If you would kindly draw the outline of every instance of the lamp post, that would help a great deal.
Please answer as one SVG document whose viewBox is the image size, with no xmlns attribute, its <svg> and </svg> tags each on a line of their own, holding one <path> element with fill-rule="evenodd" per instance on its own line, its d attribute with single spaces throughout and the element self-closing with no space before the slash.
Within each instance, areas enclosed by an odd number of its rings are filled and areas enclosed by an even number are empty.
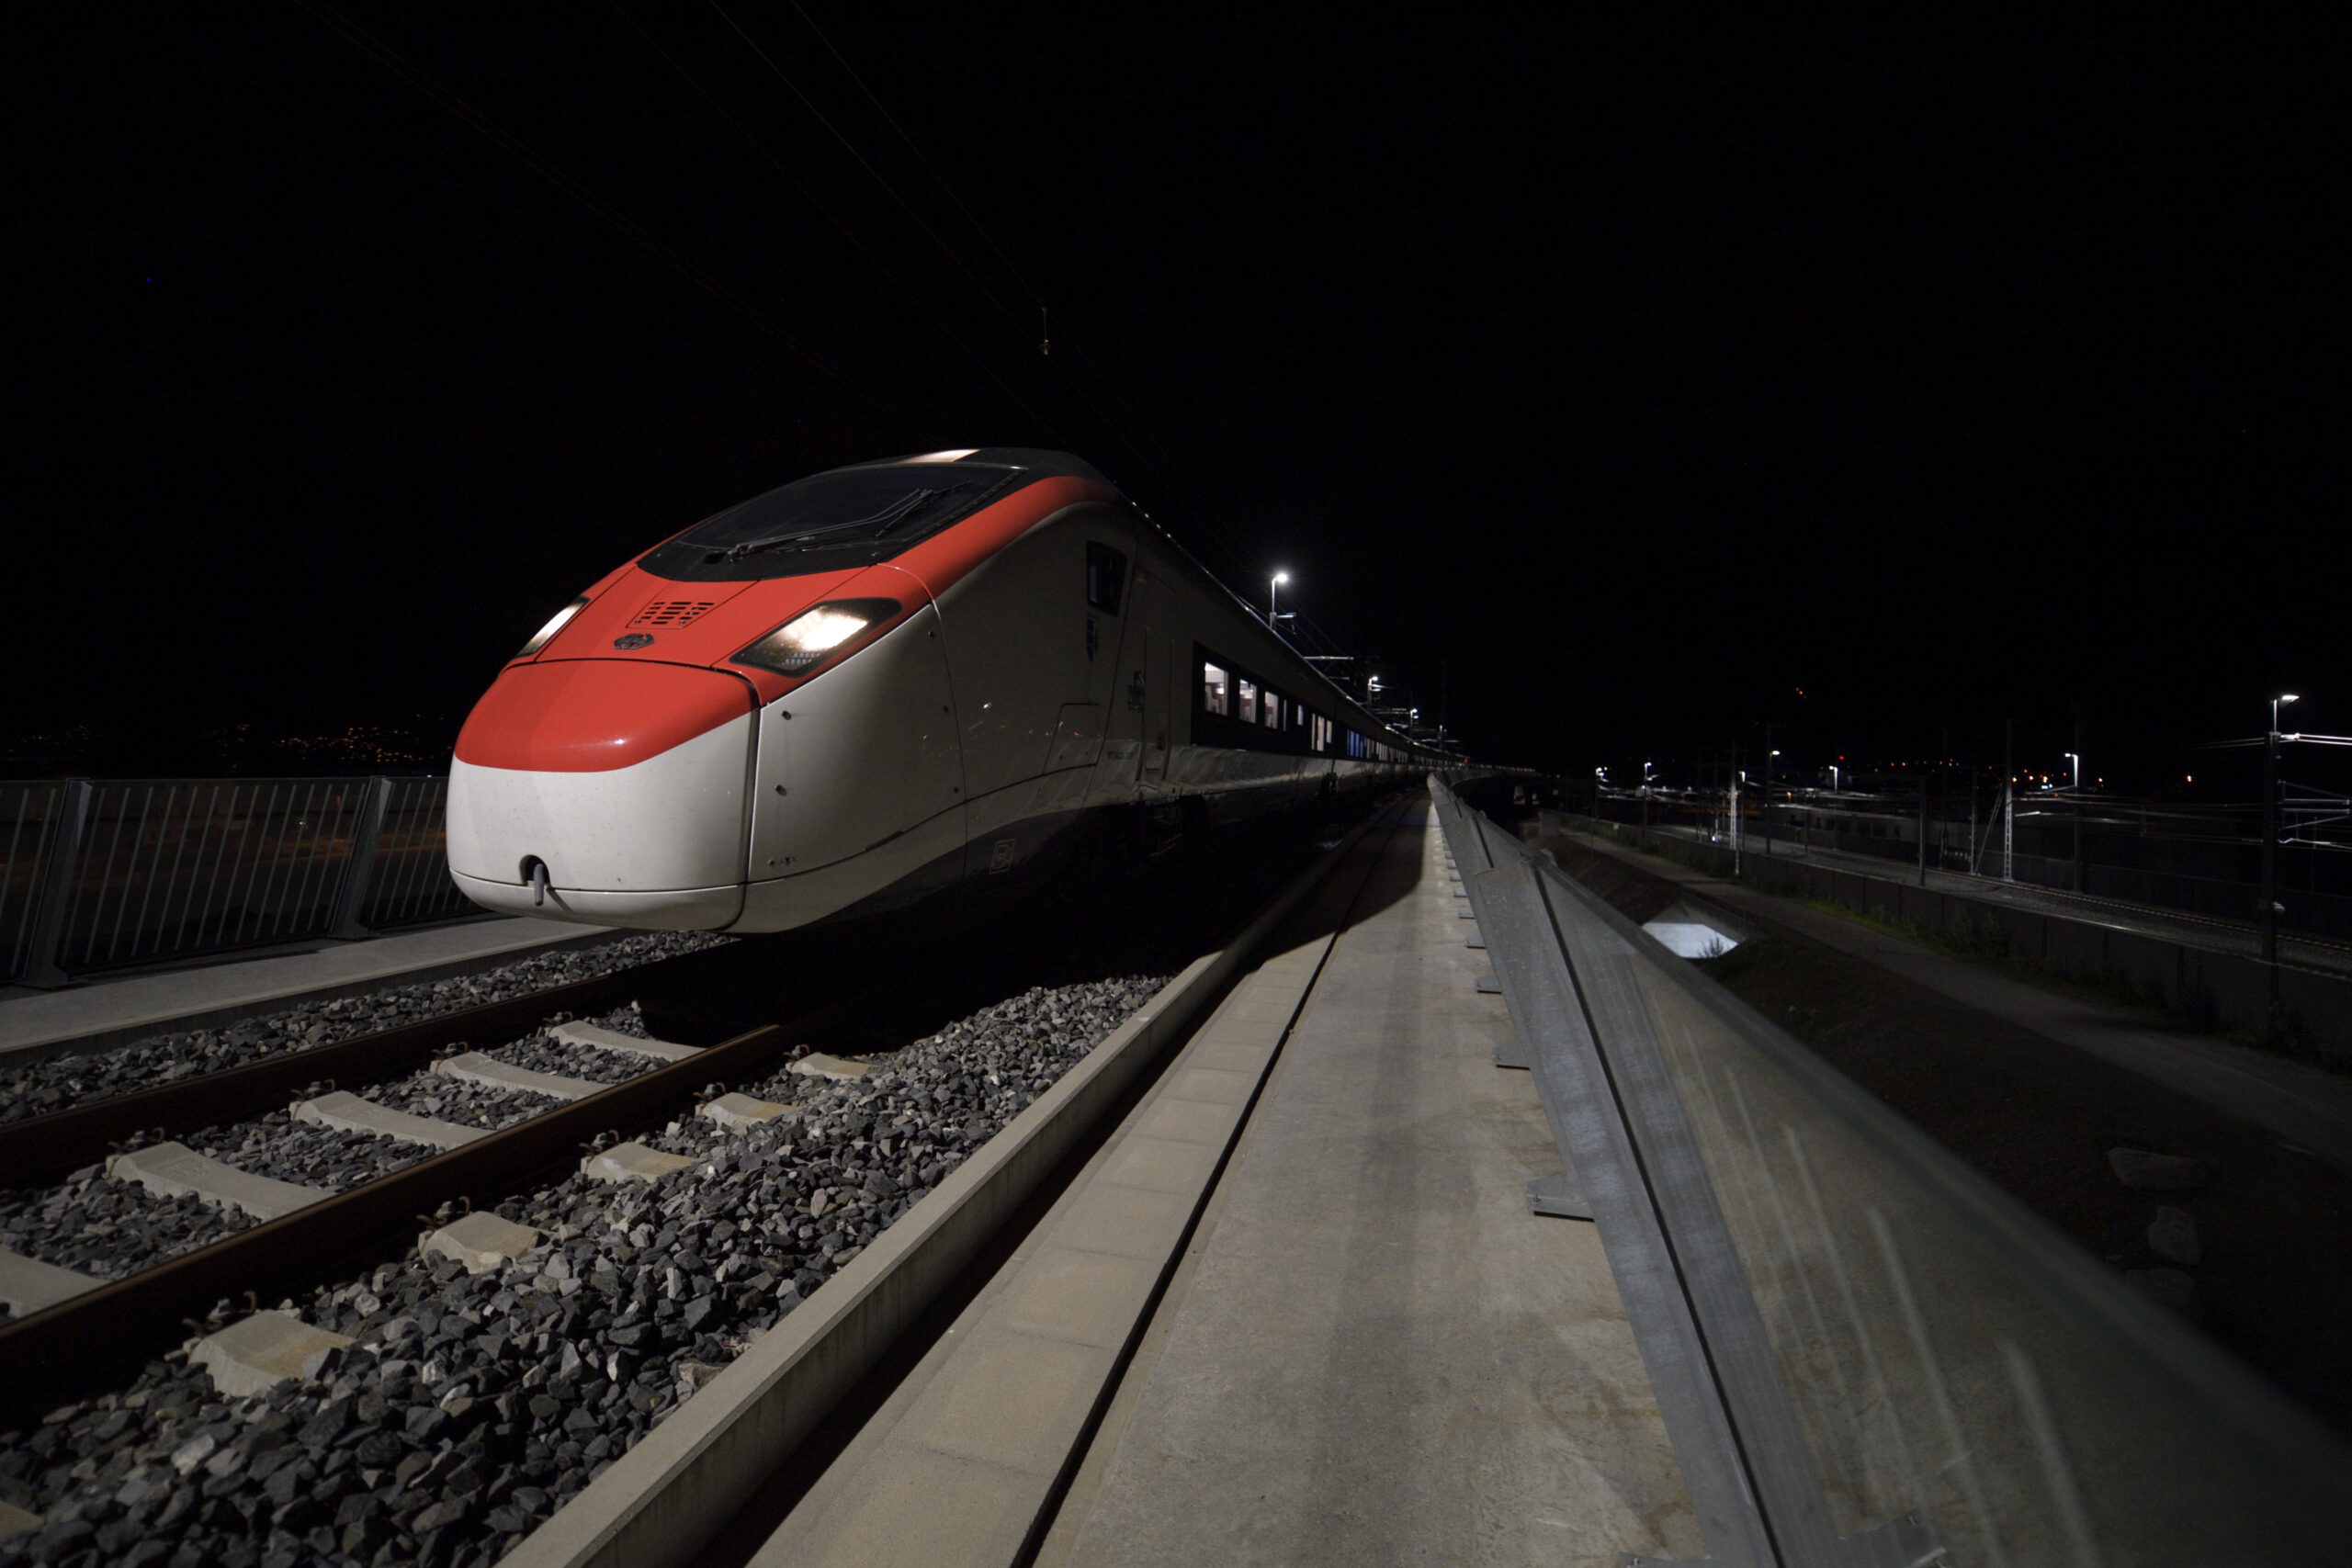
<svg viewBox="0 0 2352 1568">
<path fill-rule="evenodd" d="M 2299 694 L 2282 693 L 2273 696 L 2267 740 L 2263 804 L 2263 837 L 2261 855 L 2261 922 L 2264 963 L 2267 971 L 2269 998 L 2274 1009 L 2280 999 L 2277 945 L 2278 904 L 2276 894 L 2276 852 L 2278 837 L 2278 767 L 2280 739 L 2278 717 L 2280 706 L 2299 701 Z"/>
<path fill-rule="evenodd" d="M 1771 784 L 1772 760 L 1780 756 L 1781 751 L 1768 748 L 1763 772 L 1763 824 L 1766 853 L 1768 860 L 1772 855 L 1773 828 Z"/>
<path fill-rule="evenodd" d="M 1281 617 L 1277 612 L 1279 588 L 1288 582 L 1289 579 L 1286 571 L 1277 570 L 1270 580 L 1269 625 L 1274 625 Z"/>
<path fill-rule="evenodd" d="M 1928 843 L 1929 825 L 1928 774 L 1924 769 L 1918 780 L 1919 800 L 1917 847 L 1917 883 L 1922 888 L 1928 885 Z"/>
<path fill-rule="evenodd" d="M 2069 759 L 2072 770 L 2069 792 L 2073 842 L 2073 890 L 2080 894 L 2087 891 L 2082 833 L 2081 803 L 2079 798 L 2080 754 L 2075 751 L 2062 753 Z"/>
</svg>

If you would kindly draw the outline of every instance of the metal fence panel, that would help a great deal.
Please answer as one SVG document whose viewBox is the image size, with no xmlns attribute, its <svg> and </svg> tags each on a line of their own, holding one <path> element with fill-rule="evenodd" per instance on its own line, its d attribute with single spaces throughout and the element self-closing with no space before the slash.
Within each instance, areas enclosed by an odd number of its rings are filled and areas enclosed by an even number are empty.
<svg viewBox="0 0 2352 1568">
<path fill-rule="evenodd" d="M 393 779 L 379 848 L 374 884 L 365 919 L 369 926 L 393 926 L 449 918 L 474 908 L 448 874 L 446 843 L 447 778 Z"/>
<path fill-rule="evenodd" d="M 5 958 L 7 976 L 12 979 L 27 971 L 40 895 L 51 855 L 52 839 L 66 792 L 65 784 L 55 782 L 0 784 L 0 829 L 5 831 L 6 860 L 0 862 L 0 958 Z"/>
<path fill-rule="evenodd" d="M 452 918 L 472 911 L 447 874 L 444 827 L 446 779 L 246 779 L 0 782 L 0 950 L 8 979 L 54 985 L 63 977 L 220 952 Z M 76 801 L 85 802 L 78 835 L 69 830 Z"/>
<path fill-rule="evenodd" d="M 2187 823 L 2180 837 L 2127 837 L 2101 823 L 2088 835 L 2080 863 L 2065 850 L 2064 818 L 2043 819 L 2029 830 L 2021 816 L 2010 863 L 2015 882 L 2066 892 L 2079 892 L 2245 924 L 2258 920 L 2260 886 L 2249 866 L 2245 877 L 2113 859 L 2196 852 L 2206 863 L 2226 866 L 2228 855 L 2257 853 L 2261 826 L 2241 820 L 2247 813 L 2224 807 Z M 1884 834 L 1776 818 L 1768 827 L 1774 843 L 1882 860 L 1905 868 L 1917 864 L 1917 817 L 1887 813 L 1876 818 Z M 1611 793 L 1595 803 L 1603 818 L 1628 827 L 1642 822 L 1721 835 L 1725 824 L 1721 803 L 1664 793 L 1645 799 Z M 1998 880 L 2002 859 L 1997 814 L 1976 820 L 1973 841 L 1968 820 L 1937 817 L 1930 821 L 1929 864 L 1943 871 L 1970 872 L 1972 842 L 1978 850 L 1974 874 Z M 2278 891 L 2280 929 L 2319 936 L 2352 937 L 2352 897 L 2297 885 L 2297 876 L 2282 874 Z M 1746 829 L 1749 845 L 1758 845 L 1768 828 L 1760 814 Z M 2322 855 L 2326 850 L 2308 842 L 2295 847 L 2301 855 Z M 1780 807 L 1780 812 L 1808 815 L 1800 807 Z"/>
</svg>

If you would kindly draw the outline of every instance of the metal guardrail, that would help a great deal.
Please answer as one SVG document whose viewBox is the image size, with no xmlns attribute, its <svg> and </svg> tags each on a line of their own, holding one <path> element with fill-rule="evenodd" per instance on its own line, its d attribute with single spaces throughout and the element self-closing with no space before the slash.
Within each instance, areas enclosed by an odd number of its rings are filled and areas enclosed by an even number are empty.
<svg viewBox="0 0 2352 1568">
<path fill-rule="evenodd" d="M 1431 779 L 1432 795 L 1568 1172 L 1596 1221 L 1714 1563 L 1982 1567 L 2339 1562 L 2352 1536 L 2352 1450 L 1777 1029 Z"/>
<path fill-rule="evenodd" d="M 77 975 L 260 945 L 322 937 L 359 938 L 379 929 L 455 917 L 473 908 L 447 875 L 444 834 L 446 778 L 310 779 L 0 782 L 0 953 L 9 982 L 59 986 Z"/>
</svg>

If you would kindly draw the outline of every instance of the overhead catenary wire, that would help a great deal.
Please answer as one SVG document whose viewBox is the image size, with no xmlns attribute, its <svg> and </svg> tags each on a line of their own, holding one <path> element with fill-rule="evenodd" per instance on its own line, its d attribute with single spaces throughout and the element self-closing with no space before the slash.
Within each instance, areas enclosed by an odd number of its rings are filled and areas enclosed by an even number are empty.
<svg viewBox="0 0 2352 1568">
<path fill-rule="evenodd" d="M 711 6 L 819 121 L 982 294 L 1017 333 L 1025 330 L 1020 321 L 938 230 L 921 217 L 908 199 L 732 17 L 713 0 Z M 1040 292 L 930 160 L 814 18 L 795 0 L 795 8 L 806 26 L 988 247 L 1014 283 L 1038 308 L 1043 329 L 1047 305 Z M 1070 338 L 1066 324 L 1062 335 L 1106 389 L 1149 434 L 1149 440 L 1176 472 L 1174 488 L 1191 492 L 1211 516 L 1203 520 L 1240 566 L 1242 553 L 1222 528 L 1214 498 L 1187 473 L 1135 408 L 1087 352 L 1083 343 Z M 1050 354 L 1050 335 L 1041 331 L 1040 354 L 1106 430 L 1163 484 L 1170 479 L 1120 421 L 1103 409 L 1070 371 L 1066 356 L 1057 362 Z"/>
<path fill-rule="evenodd" d="M 797 0 L 793 0 L 795 10 L 837 63 L 856 85 L 895 134 L 982 240 L 1016 284 L 1044 310 L 1044 298 L 1009 257 L 974 211 L 967 205 L 892 115 L 865 81 Z"/>
<path fill-rule="evenodd" d="M 1017 406 L 1062 446 L 1069 444 L 1048 417 L 1037 410 L 941 317 L 922 294 L 907 284 L 861 237 L 786 167 L 772 149 L 723 104 L 616 0 L 612 0 L 613 9 L 675 73 L 748 143 L 779 177 L 844 237 L 887 279 Z"/>
<path fill-rule="evenodd" d="M 296 0 L 314 19 L 577 203 L 639 249 L 775 340 L 876 412 L 903 428 L 917 430 L 919 423 L 843 370 L 736 289 L 658 238 L 605 197 L 545 155 L 517 133 L 325 0 Z M 840 232 L 1023 412 L 1059 445 L 1070 446 L 1068 438 L 835 213 L 815 197 L 770 148 L 615 1 L 615 8 L 646 43 L 802 198 Z M 1191 495 L 1202 510 L 1195 518 L 1243 577 L 1249 576 L 1247 554 L 1226 526 L 1220 505 L 1176 457 L 1080 340 L 1071 337 L 1065 323 L 1059 336 L 1143 433 L 1159 459 L 1078 380 L 1066 356 L 1046 355 L 1070 390 L 1143 466 Z M 717 0 L 711 8 L 1001 314 L 1012 319 L 1008 306 L 963 257 Z M 802 11 L 804 20 L 1021 288 L 1036 298 L 1029 280 L 831 41 Z M 1046 309 L 1041 300 L 1041 350 L 1048 344 Z M 1338 646 L 1317 626 L 1313 638 L 1329 649 Z"/>
<path fill-rule="evenodd" d="M 1229 570 L 1249 576 L 1249 553 L 1240 546 L 1219 501 L 1170 450 L 1152 424 L 1097 362 L 1082 338 L 1072 337 L 1065 322 L 1061 337 L 1110 399 L 1121 406 L 1126 421 L 1114 417 L 1080 384 L 1069 367 L 1068 355 L 1054 359 L 1047 306 L 1043 295 L 971 207 L 965 200 L 799 0 L 792 0 L 800 19 L 1001 266 L 1013 284 L 1036 306 L 1040 319 L 1039 351 L 1094 416 L 1153 476 L 1177 491 L 1189 494 L 1198 510 L 1193 520 L 1218 546 Z M 755 43 L 752 49 L 904 210 L 915 217 L 911 204 Z M 936 229 L 916 217 L 917 223 L 1012 324 L 1011 314 Z M 1313 633 L 1324 648 L 1336 652 L 1340 645 L 1317 626 Z M 1160 457 L 1157 462 L 1127 428 L 1130 421 Z M 750 44 L 749 35 L 729 17 L 729 24 Z"/>
<path fill-rule="evenodd" d="M 551 162 L 488 115 L 323 0 L 295 0 L 296 4 L 370 58 L 551 184 L 641 249 L 772 336 L 884 417 L 910 429 L 913 423 L 736 292 L 658 241 L 597 193 Z"/>
<path fill-rule="evenodd" d="M 1016 285 L 1039 310 L 1042 330 L 1048 307 L 1043 294 L 996 239 L 991 231 L 933 164 L 799 0 L 792 0 L 796 11 L 811 32 L 974 231 Z M 1193 482 L 1132 402 L 1087 352 L 1082 342 L 1070 341 L 1067 338 L 1106 390 L 1144 430 L 1152 446 L 1179 471 L 1178 478 L 1204 502 L 1212 501 L 1204 489 Z M 1041 355 L 1050 355 L 1050 333 L 1041 330 Z"/>
<path fill-rule="evenodd" d="M 708 0 L 710 7 L 849 154 L 973 284 L 1003 317 L 1017 323 L 1017 319 L 961 257 L 803 90 L 783 68 L 717 0 Z"/>
</svg>

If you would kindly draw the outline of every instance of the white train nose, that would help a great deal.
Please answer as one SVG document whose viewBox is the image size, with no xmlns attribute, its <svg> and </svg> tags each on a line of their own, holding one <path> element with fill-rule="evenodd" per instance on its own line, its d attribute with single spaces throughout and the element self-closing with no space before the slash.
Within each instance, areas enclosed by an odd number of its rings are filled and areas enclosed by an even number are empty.
<svg viewBox="0 0 2352 1568">
<path fill-rule="evenodd" d="M 568 660 L 513 667 L 485 694 L 458 738 L 448 797 L 448 852 L 453 877 L 476 903 L 501 912 L 588 923 L 675 929 L 716 929 L 731 923 L 741 910 L 745 861 L 743 790 L 750 762 L 754 694 L 742 679 L 711 671 L 640 661 Z"/>
</svg>

